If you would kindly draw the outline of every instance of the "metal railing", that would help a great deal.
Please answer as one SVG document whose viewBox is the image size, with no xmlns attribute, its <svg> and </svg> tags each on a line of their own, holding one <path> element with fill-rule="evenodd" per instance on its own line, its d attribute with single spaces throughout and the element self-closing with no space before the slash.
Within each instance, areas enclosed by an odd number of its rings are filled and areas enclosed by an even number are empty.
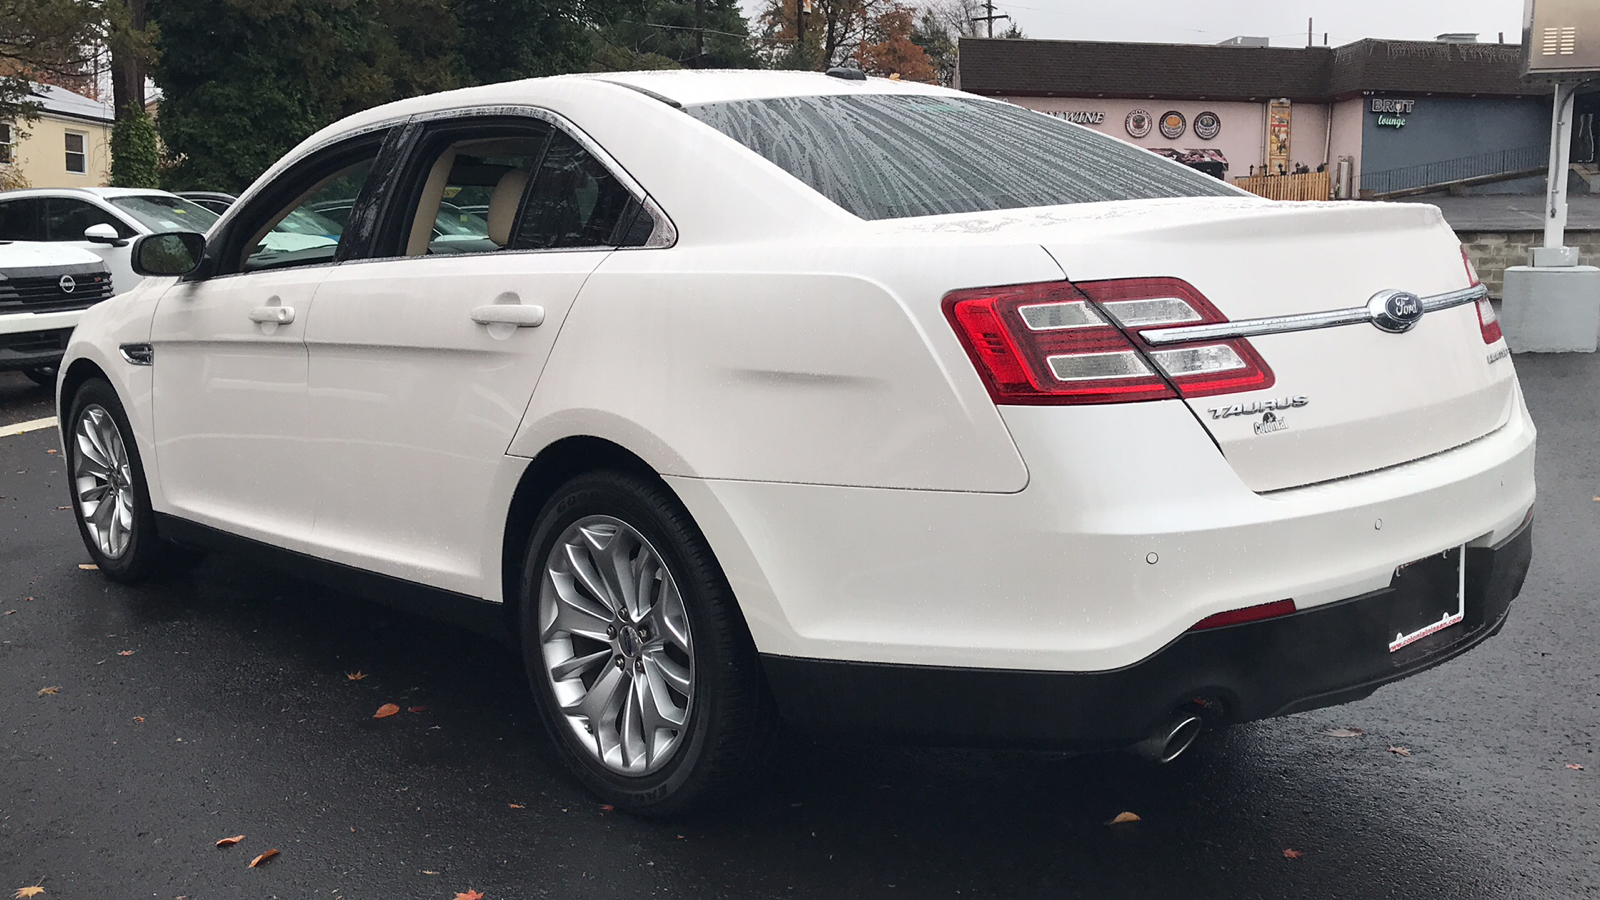
<svg viewBox="0 0 1600 900">
<path fill-rule="evenodd" d="M 1362 172 L 1360 190 L 1378 195 L 1445 185 L 1457 182 L 1539 170 L 1548 165 L 1549 149 L 1547 145 L 1510 149 L 1376 172 Z"/>
</svg>

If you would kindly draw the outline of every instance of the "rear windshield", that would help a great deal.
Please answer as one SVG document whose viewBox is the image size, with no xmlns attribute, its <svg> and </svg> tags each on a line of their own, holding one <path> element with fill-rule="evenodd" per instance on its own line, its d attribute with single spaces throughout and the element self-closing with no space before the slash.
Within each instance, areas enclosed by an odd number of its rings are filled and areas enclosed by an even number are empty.
<svg viewBox="0 0 1600 900">
<path fill-rule="evenodd" d="M 1211 177 L 1160 158 L 1111 137 L 1051 117 L 1000 102 L 950 97 L 867 94 L 851 96 L 816 96 L 714 103 L 687 108 L 689 113 L 765 157 L 851 213 L 865 219 L 887 219 L 1115 200 L 1238 195 L 1238 191 Z"/>
</svg>

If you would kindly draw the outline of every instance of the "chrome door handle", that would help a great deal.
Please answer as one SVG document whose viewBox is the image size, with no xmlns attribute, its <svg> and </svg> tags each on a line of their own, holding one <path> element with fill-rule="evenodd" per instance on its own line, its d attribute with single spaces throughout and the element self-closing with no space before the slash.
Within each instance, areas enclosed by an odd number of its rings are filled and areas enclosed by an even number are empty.
<svg viewBox="0 0 1600 900">
<path fill-rule="evenodd" d="M 285 324 L 292 323 L 295 318 L 295 311 L 292 307 L 284 306 L 263 306 L 252 309 L 249 313 L 249 319 L 253 322 L 263 324 Z"/>
<path fill-rule="evenodd" d="M 477 307 L 471 311 L 471 318 L 476 323 L 486 325 L 509 325 L 519 327 L 538 327 L 544 322 L 545 314 L 542 306 L 515 304 L 494 304 Z"/>
</svg>

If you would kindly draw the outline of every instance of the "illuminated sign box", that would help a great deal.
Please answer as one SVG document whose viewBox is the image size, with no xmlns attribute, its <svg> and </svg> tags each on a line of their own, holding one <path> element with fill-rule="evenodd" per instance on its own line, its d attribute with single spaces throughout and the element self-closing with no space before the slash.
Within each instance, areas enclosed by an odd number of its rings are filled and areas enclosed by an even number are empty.
<svg viewBox="0 0 1600 900">
<path fill-rule="evenodd" d="M 1600 4 L 1592 0 L 1526 0 L 1523 42 L 1524 74 L 1532 76 L 1600 74 Z"/>
</svg>

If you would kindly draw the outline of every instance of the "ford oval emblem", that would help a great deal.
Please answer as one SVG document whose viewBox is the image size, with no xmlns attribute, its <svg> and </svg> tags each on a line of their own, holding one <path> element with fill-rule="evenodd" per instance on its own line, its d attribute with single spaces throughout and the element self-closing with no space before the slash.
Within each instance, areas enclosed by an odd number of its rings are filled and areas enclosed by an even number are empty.
<svg viewBox="0 0 1600 900">
<path fill-rule="evenodd" d="M 1373 324 L 1381 330 L 1391 333 L 1403 333 L 1412 329 L 1421 319 L 1425 311 L 1420 299 L 1416 294 L 1394 290 L 1388 290 L 1380 292 L 1372 297 L 1367 305 L 1368 313 Z"/>
<path fill-rule="evenodd" d="M 58 282 L 59 289 L 64 293 L 70 293 L 74 292 L 76 285 L 75 279 L 69 275 L 62 275 Z"/>
</svg>

